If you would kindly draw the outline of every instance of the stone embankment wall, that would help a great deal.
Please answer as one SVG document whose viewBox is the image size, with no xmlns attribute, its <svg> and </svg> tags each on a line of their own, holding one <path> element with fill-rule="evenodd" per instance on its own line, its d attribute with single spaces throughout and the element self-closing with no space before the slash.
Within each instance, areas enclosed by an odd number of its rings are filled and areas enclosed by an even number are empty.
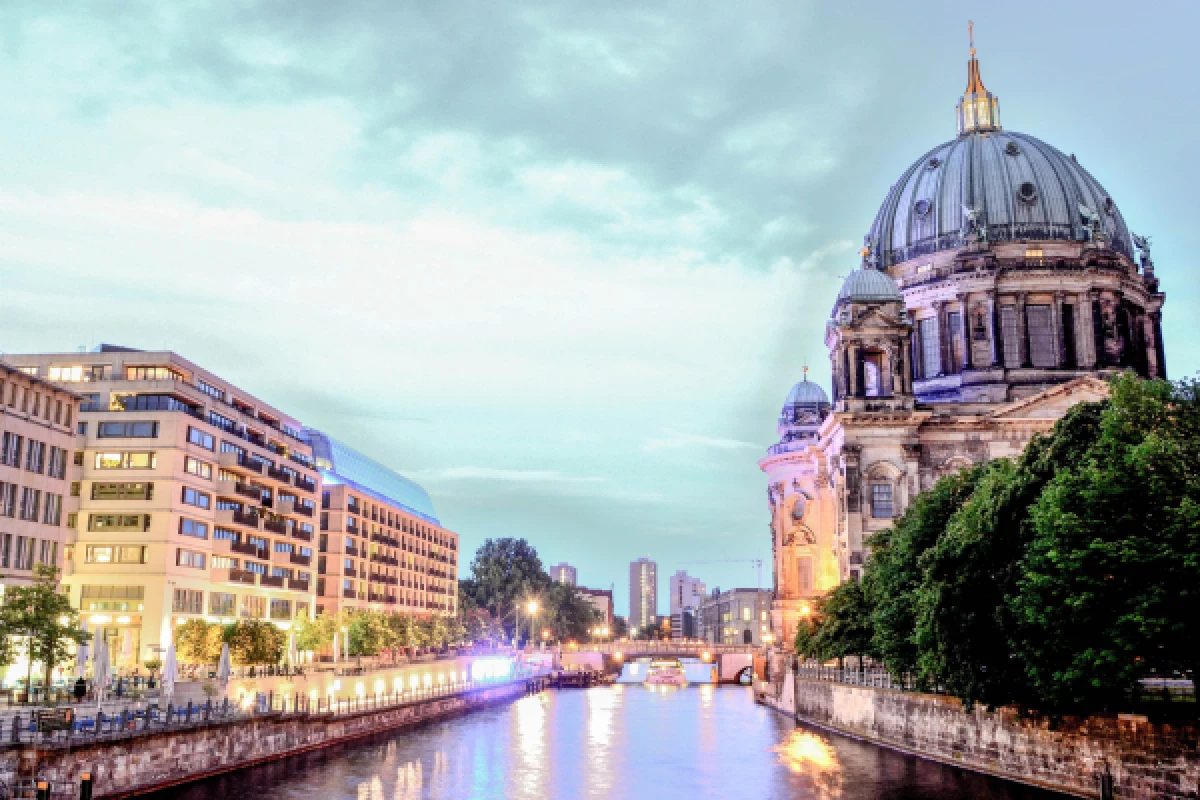
<svg viewBox="0 0 1200 800">
<path fill-rule="evenodd" d="M 514 682 L 389 709 L 333 716 L 326 714 L 296 715 L 267 714 L 249 719 L 175 731 L 155 732 L 95 743 L 14 746 L 0 754 L 0 773 L 35 775 L 58 786 L 78 786 L 83 773 L 92 773 L 96 798 L 119 798 L 126 797 L 383 732 L 508 701 L 526 693 L 525 681 Z"/>
<path fill-rule="evenodd" d="M 1153 725 L 1139 719 L 1098 717 L 1057 720 L 1023 718 L 1010 708 L 989 712 L 978 706 L 969 712 L 954 698 L 794 678 L 794 694 L 783 685 L 778 697 L 767 697 L 769 704 L 786 713 L 793 702 L 795 716 L 847 734 L 929 758 L 1082 796 L 1099 797 L 1099 776 L 1107 766 L 1114 777 L 1116 798 L 1197 798 L 1200 794 L 1200 731 L 1194 726 Z"/>
</svg>

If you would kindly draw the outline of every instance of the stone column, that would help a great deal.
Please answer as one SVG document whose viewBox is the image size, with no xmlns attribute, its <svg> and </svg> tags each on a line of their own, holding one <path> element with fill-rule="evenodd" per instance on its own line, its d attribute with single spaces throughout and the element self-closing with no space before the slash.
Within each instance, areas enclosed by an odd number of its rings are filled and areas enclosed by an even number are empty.
<svg viewBox="0 0 1200 800">
<path fill-rule="evenodd" d="M 1016 296 L 1016 310 L 1018 330 L 1019 360 L 1022 367 L 1027 368 L 1031 367 L 1028 327 L 1026 316 L 1026 292 L 1018 292 Z"/>
<path fill-rule="evenodd" d="M 991 341 L 992 367 L 1003 367 L 1003 338 L 998 299 L 995 289 L 987 291 L 987 300 L 991 331 Z"/>
<path fill-rule="evenodd" d="M 858 371 L 859 367 L 858 358 L 858 345 L 848 345 L 847 352 L 849 362 L 847 379 L 848 393 L 849 398 L 858 396 L 860 387 L 858 385 Z"/>
<path fill-rule="evenodd" d="M 902 484 L 906 488 L 897 508 L 897 517 L 905 511 L 912 500 L 920 491 L 919 474 L 921 445 L 917 444 L 904 444 L 903 448 L 905 467 L 905 474 Z"/>
<path fill-rule="evenodd" d="M 1077 292 L 1076 299 L 1076 342 L 1077 362 L 1080 368 L 1085 369 L 1094 368 L 1096 363 L 1095 338 L 1092 332 L 1094 327 L 1090 292 Z"/>
<path fill-rule="evenodd" d="M 947 301 L 939 301 L 935 306 L 937 313 L 937 322 L 938 334 L 940 374 L 947 375 L 953 372 L 950 349 L 947 305 Z"/>
<path fill-rule="evenodd" d="M 1056 367 L 1062 369 L 1065 365 L 1065 339 L 1062 327 L 1062 305 L 1064 293 L 1059 291 L 1054 294 L 1053 302 L 1051 306 L 1052 316 L 1051 322 L 1055 337 Z"/>
<path fill-rule="evenodd" d="M 919 377 L 924 379 L 923 368 L 923 363 L 920 357 L 920 338 L 918 329 L 916 324 L 915 311 L 908 311 L 907 314 L 912 335 L 909 342 L 910 360 L 912 367 L 912 377 L 915 379 Z"/>
<path fill-rule="evenodd" d="M 971 336 L 969 294 L 964 293 L 957 295 L 960 308 L 960 324 L 963 347 L 962 363 L 959 367 L 964 371 L 973 369 L 973 340 Z"/>
<path fill-rule="evenodd" d="M 1153 337 L 1155 352 L 1156 377 L 1166 380 L 1168 378 L 1162 334 L 1161 325 L 1161 311 L 1154 311 L 1149 315 L 1152 321 Z"/>
</svg>

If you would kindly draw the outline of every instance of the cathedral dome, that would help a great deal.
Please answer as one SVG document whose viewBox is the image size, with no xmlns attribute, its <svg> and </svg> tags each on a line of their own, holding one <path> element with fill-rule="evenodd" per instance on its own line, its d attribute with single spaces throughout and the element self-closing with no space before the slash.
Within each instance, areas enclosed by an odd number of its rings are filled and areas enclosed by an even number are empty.
<svg viewBox="0 0 1200 800">
<path fill-rule="evenodd" d="M 1111 247 L 1129 257 L 1133 257 L 1133 243 L 1128 228 L 1110 195 L 1074 158 L 1030 135 L 993 129 L 975 129 L 930 150 L 908 168 L 889 193 L 877 215 L 868 238 L 881 268 L 940 250 L 964 247 L 972 214 L 976 219 L 975 227 L 990 241 L 1088 241 L 1093 234 L 1088 217 L 1096 218 Z"/>
<path fill-rule="evenodd" d="M 835 308 L 845 303 L 872 303 L 905 302 L 897 283 L 887 274 L 879 270 L 864 266 L 851 272 L 844 280 L 835 303 Z"/>
<path fill-rule="evenodd" d="M 815 405 L 828 404 L 829 400 L 825 392 L 818 384 L 807 381 L 807 377 L 793 386 L 785 402 L 785 408 L 797 405 Z"/>
</svg>

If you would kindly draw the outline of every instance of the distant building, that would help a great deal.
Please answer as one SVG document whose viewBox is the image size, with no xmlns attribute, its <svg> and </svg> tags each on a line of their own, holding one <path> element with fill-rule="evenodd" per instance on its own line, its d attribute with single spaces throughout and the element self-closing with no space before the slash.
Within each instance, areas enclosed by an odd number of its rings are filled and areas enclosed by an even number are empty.
<svg viewBox="0 0 1200 800">
<path fill-rule="evenodd" d="M 705 597 L 706 587 L 704 582 L 687 574 L 686 570 L 680 570 L 670 577 L 670 605 L 671 639 L 692 638 L 695 634 L 685 632 L 684 616 L 686 611 L 689 617 L 693 617 Z"/>
<path fill-rule="evenodd" d="M 577 586 L 577 569 L 569 564 L 563 562 L 549 568 L 549 575 L 553 581 L 571 586 Z"/>
<path fill-rule="evenodd" d="M 576 587 L 577 594 L 587 600 L 591 605 L 597 617 L 597 623 L 608 628 L 611 637 L 614 623 L 614 616 L 613 611 L 614 607 L 613 594 L 611 590 L 592 589 L 584 587 Z"/>
<path fill-rule="evenodd" d="M 697 638 L 716 644 L 746 644 L 763 645 L 763 635 L 770 633 L 770 618 L 772 591 L 747 588 L 737 588 L 724 592 L 717 588 L 702 603 L 697 614 Z"/>
<path fill-rule="evenodd" d="M 657 616 L 657 563 L 647 558 L 641 558 L 630 564 L 630 609 L 628 623 L 631 637 L 642 628 L 655 625 Z"/>
</svg>

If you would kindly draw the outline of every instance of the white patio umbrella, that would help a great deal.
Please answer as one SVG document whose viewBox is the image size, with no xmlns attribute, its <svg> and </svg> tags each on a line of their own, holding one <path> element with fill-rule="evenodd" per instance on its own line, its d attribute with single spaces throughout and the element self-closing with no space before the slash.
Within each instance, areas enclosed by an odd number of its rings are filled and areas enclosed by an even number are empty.
<svg viewBox="0 0 1200 800">
<path fill-rule="evenodd" d="M 76 654 L 75 671 L 74 673 L 76 678 L 81 678 L 85 676 L 87 663 L 89 655 L 89 646 L 86 642 L 78 645 Z M 81 621 L 81 629 L 86 632 L 87 630 L 87 619 Z"/>
<path fill-rule="evenodd" d="M 231 667 L 229 647 L 228 644 L 223 644 L 217 671 L 217 681 L 223 691 L 228 684 L 231 674 Z"/>
<path fill-rule="evenodd" d="M 333 661 L 336 665 L 339 660 L 339 634 L 335 631 L 333 638 Z"/>
<path fill-rule="evenodd" d="M 106 640 L 97 634 L 93 657 L 93 685 L 97 695 L 98 706 L 102 703 L 104 691 L 110 677 L 110 658 Z"/>
<path fill-rule="evenodd" d="M 288 660 L 290 665 L 294 668 L 299 664 L 299 654 L 297 648 L 295 631 L 294 630 L 290 632 L 288 648 Z"/>
<path fill-rule="evenodd" d="M 163 697 L 169 700 L 173 694 L 175 683 L 178 677 L 178 669 L 175 643 L 169 645 L 162 669 L 161 678 L 161 692 Z"/>
</svg>

